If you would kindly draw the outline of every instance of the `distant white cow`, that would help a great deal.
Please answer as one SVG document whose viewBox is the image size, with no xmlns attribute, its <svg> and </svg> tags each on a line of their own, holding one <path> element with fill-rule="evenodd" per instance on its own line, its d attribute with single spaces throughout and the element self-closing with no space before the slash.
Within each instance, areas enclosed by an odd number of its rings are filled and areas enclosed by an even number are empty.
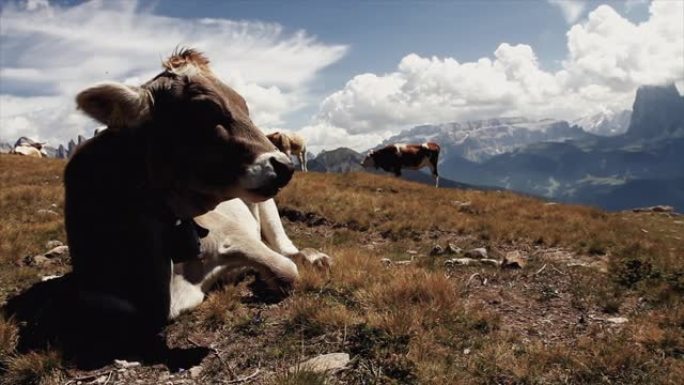
<svg viewBox="0 0 684 385">
<path fill-rule="evenodd" d="M 267 138 L 281 151 L 289 156 L 294 155 L 298 158 L 301 170 L 307 172 L 306 145 L 306 140 L 301 135 L 291 132 L 277 131 L 267 135 Z"/>
<path fill-rule="evenodd" d="M 273 199 L 258 203 L 247 203 L 239 198 L 220 203 L 216 209 L 194 219 L 198 225 L 208 230 L 208 235 L 201 239 L 201 254 L 200 258 L 174 264 L 174 276 L 171 281 L 171 308 L 169 314 L 170 319 L 174 318 L 184 311 L 195 308 L 203 301 L 205 293 L 219 282 L 230 280 L 238 272 L 248 268 L 254 269 L 262 282 L 275 291 L 292 286 L 298 277 L 298 270 L 294 260 L 321 268 L 329 268 L 332 261 L 328 255 L 312 249 L 299 250 L 292 242 L 285 232 L 275 203 Z"/>
<path fill-rule="evenodd" d="M 16 142 L 14 146 L 10 153 L 20 155 L 40 158 L 43 157 L 47 157 L 48 155 L 44 147 L 45 143 L 37 142 L 33 140 L 26 137 L 20 137 Z"/>
</svg>

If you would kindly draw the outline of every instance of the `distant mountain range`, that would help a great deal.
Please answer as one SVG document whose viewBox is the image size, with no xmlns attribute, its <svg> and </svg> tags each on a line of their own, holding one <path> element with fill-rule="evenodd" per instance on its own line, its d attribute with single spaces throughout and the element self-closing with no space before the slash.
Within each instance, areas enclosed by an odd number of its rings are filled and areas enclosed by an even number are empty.
<svg viewBox="0 0 684 385">
<path fill-rule="evenodd" d="M 441 173 L 447 177 L 467 183 L 491 185 L 542 196 L 559 201 L 590 204 L 613 210 L 659 204 L 669 204 L 684 212 L 684 100 L 673 85 L 666 87 L 642 87 L 637 91 L 630 123 L 625 133 L 610 137 L 592 136 L 559 142 L 540 142 L 531 144 L 477 163 L 463 157 L 455 156 L 446 157 L 440 165 Z"/>
<path fill-rule="evenodd" d="M 569 124 L 580 127 L 585 132 L 600 136 L 613 136 L 623 134 L 627 131 L 630 121 L 632 113 L 630 109 L 617 112 L 604 112 L 574 120 Z"/>
<path fill-rule="evenodd" d="M 522 118 L 505 118 L 466 122 L 418 126 L 402 132 L 379 144 L 376 148 L 392 143 L 421 143 L 427 141 L 437 141 L 442 147 L 439 166 L 441 178 L 456 185 L 477 186 L 491 186 L 544 197 L 559 201 L 594 205 L 613 210 L 660 204 L 673 205 L 678 211 L 684 211 L 684 100 L 673 85 L 640 87 L 637 92 L 632 111 L 600 114 L 570 122 L 555 120 L 533 120 Z M 349 149 L 342 148 L 323 152 L 310 162 L 309 170 L 334 172 L 358 171 L 362 155 Z M 407 177 L 430 183 L 430 177 L 422 172 L 420 178 L 413 175 Z"/>
<path fill-rule="evenodd" d="M 445 159 L 451 156 L 458 156 L 471 161 L 480 162 L 500 154 L 506 153 L 529 144 L 539 142 L 558 142 L 573 139 L 586 138 L 592 136 L 577 126 L 570 126 L 568 122 L 550 119 L 540 120 L 532 120 L 520 117 L 512 117 L 455 123 L 450 123 L 434 125 L 422 125 L 402 132 L 384 141 L 380 146 L 392 143 L 422 143 L 426 141 L 433 141 L 439 143 L 442 148 L 441 158 Z"/>
</svg>

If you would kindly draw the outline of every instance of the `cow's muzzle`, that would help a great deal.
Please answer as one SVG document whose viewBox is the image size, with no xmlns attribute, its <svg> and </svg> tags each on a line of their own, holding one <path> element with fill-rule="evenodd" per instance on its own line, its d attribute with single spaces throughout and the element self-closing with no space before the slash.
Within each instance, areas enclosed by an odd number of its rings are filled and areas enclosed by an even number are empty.
<svg viewBox="0 0 684 385">
<path fill-rule="evenodd" d="M 248 167 L 246 175 L 242 178 L 241 183 L 248 193 L 247 199 L 254 201 L 261 201 L 271 198 L 277 194 L 280 189 L 288 184 L 292 177 L 294 172 L 294 166 L 288 155 L 278 151 L 263 154 L 258 157 L 253 164 Z"/>
</svg>

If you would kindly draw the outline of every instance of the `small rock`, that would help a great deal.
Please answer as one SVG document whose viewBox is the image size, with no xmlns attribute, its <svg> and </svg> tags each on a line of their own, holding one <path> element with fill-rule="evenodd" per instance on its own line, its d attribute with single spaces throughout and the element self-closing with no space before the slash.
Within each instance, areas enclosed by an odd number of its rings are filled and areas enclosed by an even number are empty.
<svg viewBox="0 0 684 385">
<path fill-rule="evenodd" d="M 41 277 L 41 282 L 45 282 L 54 279 L 59 278 L 62 276 L 60 275 L 49 275 Z"/>
<path fill-rule="evenodd" d="M 463 354 L 466 355 L 470 354 L 471 350 L 468 348 L 467 348 L 463 350 Z"/>
<path fill-rule="evenodd" d="M 108 376 L 103 375 L 95 379 L 93 383 L 96 384 L 104 384 L 107 380 Z"/>
<path fill-rule="evenodd" d="M 501 264 L 501 268 L 517 269 L 524 268 L 527 262 L 527 258 L 523 256 L 522 252 L 515 250 L 517 251 L 512 251 L 507 253 L 504 258 Z"/>
<path fill-rule="evenodd" d="M 48 258 L 43 255 L 37 255 L 35 256 L 26 256 L 23 260 L 23 264 L 27 266 L 43 267 L 52 264 L 53 262 L 52 260 Z"/>
<path fill-rule="evenodd" d="M 457 254 L 458 254 L 462 252 L 462 249 L 451 243 L 448 243 L 446 250 L 446 254 L 452 254 L 450 255 Z"/>
<path fill-rule="evenodd" d="M 59 246 L 63 246 L 64 245 L 63 242 L 62 242 L 58 240 L 50 240 L 46 243 L 45 248 L 49 250 L 50 250 L 55 248 Z"/>
<path fill-rule="evenodd" d="M 432 249 L 430 253 L 431 256 L 436 256 L 441 255 L 444 253 L 444 249 L 439 245 L 435 245 Z"/>
<path fill-rule="evenodd" d="M 497 260 L 493 259 L 489 259 L 485 258 L 485 259 L 474 260 L 477 262 L 478 262 L 483 265 L 488 265 L 492 266 L 497 267 L 501 266 L 501 262 Z"/>
<path fill-rule="evenodd" d="M 62 245 L 61 246 L 57 246 L 53 248 L 44 254 L 45 257 L 50 258 L 62 257 L 67 255 L 69 251 L 69 250 L 68 246 Z"/>
<path fill-rule="evenodd" d="M 480 259 L 487 258 L 488 254 L 486 248 L 475 248 L 470 250 L 466 251 L 465 256 L 468 257 L 476 259 Z"/>
<path fill-rule="evenodd" d="M 469 258 L 454 258 L 448 260 L 443 263 L 447 267 L 451 267 L 455 265 L 468 265 L 476 260 Z"/>
<path fill-rule="evenodd" d="M 192 379 L 196 379 L 199 378 L 202 370 L 202 367 L 198 365 L 199 366 L 195 366 L 189 369 L 190 376 Z"/>
<path fill-rule="evenodd" d="M 609 317 L 611 318 L 606 318 L 606 321 L 615 324 L 621 324 L 625 323 L 629 321 L 627 318 L 621 317 Z"/>
<path fill-rule="evenodd" d="M 294 367 L 290 368 L 290 373 L 299 370 L 304 370 L 318 373 L 333 370 L 344 368 L 350 360 L 349 354 L 345 353 L 329 353 L 331 354 L 326 354 L 315 357 L 299 364 Z"/>
<path fill-rule="evenodd" d="M 114 364 L 117 368 L 122 369 L 128 369 L 138 367 L 141 365 L 140 362 L 134 361 L 130 361 L 115 359 Z"/>
<path fill-rule="evenodd" d="M 559 204 L 556 202 L 547 202 L 543 205 L 546 206 L 553 206 Z"/>
<path fill-rule="evenodd" d="M 406 251 L 407 254 L 412 255 L 416 255 L 419 253 L 415 250 L 412 250 L 410 249 Z"/>
<path fill-rule="evenodd" d="M 37 210 L 37 212 L 40 216 L 41 215 L 57 216 L 59 215 L 56 211 L 48 209 L 41 209 Z"/>
<path fill-rule="evenodd" d="M 388 258 L 382 258 L 380 261 L 384 266 L 388 266 L 392 265 L 393 261 Z"/>
</svg>

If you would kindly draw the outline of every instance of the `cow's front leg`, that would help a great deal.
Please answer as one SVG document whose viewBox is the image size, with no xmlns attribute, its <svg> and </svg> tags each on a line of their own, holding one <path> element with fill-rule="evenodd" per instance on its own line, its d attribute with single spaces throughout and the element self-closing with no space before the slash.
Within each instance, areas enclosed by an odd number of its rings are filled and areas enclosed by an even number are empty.
<svg viewBox="0 0 684 385">
<path fill-rule="evenodd" d="M 205 293 L 218 282 L 234 275 L 235 271 L 242 271 L 247 268 L 255 271 L 262 286 L 272 293 L 285 294 L 291 290 L 299 276 L 296 264 L 288 258 L 274 251 L 259 240 L 245 237 L 241 239 L 236 234 L 232 235 L 219 244 L 210 263 L 216 266 L 210 273 L 205 276 L 201 285 L 202 289 Z"/>
<path fill-rule="evenodd" d="M 262 235 L 269 246 L 277 252 L 290 258 L 300 263 L 306 263 L 318 268 L 329 269 L 332 264 L 332 258 L 326 254 L 310 248 L 299 250 L 293 243 L 287 235 L 285 231 L 274 200 L 270 200 L 259 203 L 259 216 Z"/>
</svg>

